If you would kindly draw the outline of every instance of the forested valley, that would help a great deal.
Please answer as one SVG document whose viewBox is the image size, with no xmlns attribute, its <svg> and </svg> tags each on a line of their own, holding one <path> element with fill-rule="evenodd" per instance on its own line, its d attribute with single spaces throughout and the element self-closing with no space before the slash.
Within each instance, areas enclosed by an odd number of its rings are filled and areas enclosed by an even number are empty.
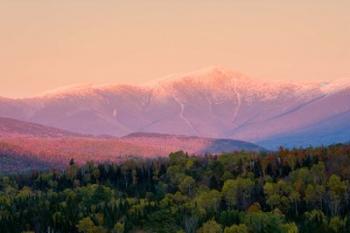
<svg viewBox="0 0 350 233">
<path fill-rule="evenodd" d="M 65 170 L 38 171 L 22 174 L 0 175 L 0 233 L 20 233 L 24 232 L 47 233 L 124 233 L 128 232 L 141 233 L 312 233 L 350 233 L 350 145 L 335 145 L 327 147 L 296 149 L 281 149 L 276 152 L 263 152 L 259 153 L 239 152 L 228 154 L 200 156 L 192 156 L 180 151 L 170 154 L 168 158 L 150 159 L 131 159 L 119 164 L 115 163 L 104 163 L 98 164 L 90 162 L 80 166 L 72 159 Z"/>
</svg>

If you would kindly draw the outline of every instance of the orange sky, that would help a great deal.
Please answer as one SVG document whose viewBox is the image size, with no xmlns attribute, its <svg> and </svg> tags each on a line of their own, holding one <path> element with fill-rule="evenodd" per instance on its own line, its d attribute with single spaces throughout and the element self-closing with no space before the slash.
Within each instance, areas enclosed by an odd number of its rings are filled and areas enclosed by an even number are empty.
<svg viewBox="0 0 350 233">
<path fill-rule="evenodd" d="M 0 96 L 13 97 L 32 96 L 57 87 L 79 83 L 141 83 L 173 73 L 191 71 L 208 66 L 221 65 L 247 74 L 254 77 L 270 79 L 291 79 L 308 80 L 350 77 L 350 1 L 346 0 L 331 1 L 327 0 L 295 0 L 291 1 L 269 0 L 149 0 L 145 1 L 93 0 L 1 0 L 0 9 Z"/>
</svg>

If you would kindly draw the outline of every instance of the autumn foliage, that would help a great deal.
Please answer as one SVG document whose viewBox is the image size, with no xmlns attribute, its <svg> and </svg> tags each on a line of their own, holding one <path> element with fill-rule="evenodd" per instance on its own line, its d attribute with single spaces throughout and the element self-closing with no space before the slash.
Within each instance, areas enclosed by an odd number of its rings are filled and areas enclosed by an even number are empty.
<svg viewBox="0 0 350 233">
<path fill-rule="evenodd" d="M 129 159 L 121 163 L 106 162 L 97 164 L 92 161 L 80 166 L 72 159 L 66 169 L 62 171 L 52 170 L 0 177 L 0 232 L 29 232 L 112 233 L 137 232 L 162 233 L 295 233 L 348 233 L 350 228 L 350 145 L 336 145 L 326 147 L 287 150 L 282 148 L 277 152 L 248 153 L 242 152 L 197 157 L 181 152 L 171 153 L 168 158 L 141 159 Z"/>
</svg>

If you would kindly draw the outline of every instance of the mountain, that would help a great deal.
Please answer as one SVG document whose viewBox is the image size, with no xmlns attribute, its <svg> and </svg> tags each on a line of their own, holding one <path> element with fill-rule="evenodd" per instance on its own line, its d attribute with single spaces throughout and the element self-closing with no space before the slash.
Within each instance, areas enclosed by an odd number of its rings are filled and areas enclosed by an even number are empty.
<svg viewBox="0 0 350 233">
<path fill-rule="evenodd" d="M 60 137 L 76 137 L 80 136 L 82 137 L 83 135 L 51 127 L 44 126 L 39 124 L 31 123 L 17 120 L 10 118 L 8 118 L 0 117 L 0 138 L 3 137 L 16 137 L 20 136 L 31 137 L 55 137 L 53 138 Z"/>
<path fill-rule="evenodd" d="M 223 139 L 203 138 L 194 136 L 172 135 L 152 133 L 133 133 L 121 138 L 122 141 L 139 145 L 147 146 L 151 146 L 155 148 L 159 148 L 160 151 L 166 151 L 168 154 L 175 151 L 182 150 L 190 153 L 191 154 L 214 154 L 244 150 L 245 151 L 251 151 L 256 152 L 265 150 L 265 149 L 254 144 L 242 141 L 235 140 L 229 139 Z"/>
<path fill-rule="evenodd" d="M 350 105 L 350 79 L 339 80 L 328 82 L 311 82 L 307 83 L 289 82 L 276 82 L 253 79 L 245 75 L 219 67 L 214 67 L 187 74 L 172 75 L 141 86 L 123 85 L 97 86 L 80 86 L 58 90 L 36 97 L 24 99 L 0 99 L 0 116 L 33 122 L 83 134 L 122 136 L 137 132 L 193 136 L 209 138 L 222 138 L 248 141 L 273 148 L 283 144 L 290 146 L 301 146 L 327 144 L 349 141 L 350 135 L 349 131 L 344 129 L 348 128 Z"/>
<path fill-rule="evenodd" d="M 165 156 L 172 152 L 182 150 L 194 155 L 215 154 L 226 152 L 231 152 L 244 150 L 249 151 L 261 151 L 265 149 L 251 143 L 226 139 L 214 139 L 195 137 L 168 135 L 137 133 L 132 134 L 121 138 L 101 136 L 100 137 L 71 133 L 71 132 L 41 125 L 7 118 L 0 118 L 0 173 L 8 173 L 12 171 L 20 171 L 39 170 L 51 168 L 64 168 L 72 158 L 79 163 L 84 163 L 88 161 L 94 161 L 98 162 L 109 161 L 119 162 L 131 157 L 140 157 L 145 158 Z"/>
</svg>

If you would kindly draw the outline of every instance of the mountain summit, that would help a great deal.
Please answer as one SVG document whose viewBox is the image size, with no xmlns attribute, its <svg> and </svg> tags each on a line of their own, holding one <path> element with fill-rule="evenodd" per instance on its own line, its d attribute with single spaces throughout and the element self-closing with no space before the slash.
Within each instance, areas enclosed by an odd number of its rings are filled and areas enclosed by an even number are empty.
<svg viewBox="0 0 350 233">
<path fill-rule="evenodd" d="M 13 118 L 42 124 L 84 134 L 123 136 L 135 132 L 159 133 L 218 138 L 228 138 L 254 142 L 267 147 L 274 148 L 280 145 L 295 146 L 303 146 L 335 143 L 349 140 L 350 136 L 350 96 L 350 79 L 325 83 L 318 82 L 304 83 L 255 80 L 243 74 L 219 67 L 213 67 L 186 74 L 172 75 L 152 82 L 142 86 L 122 85 L 100 86 L 90 86 L 60 90 L 42 96 L 18 100 L 0 99 L 0 116 Z"/>
</svg>

